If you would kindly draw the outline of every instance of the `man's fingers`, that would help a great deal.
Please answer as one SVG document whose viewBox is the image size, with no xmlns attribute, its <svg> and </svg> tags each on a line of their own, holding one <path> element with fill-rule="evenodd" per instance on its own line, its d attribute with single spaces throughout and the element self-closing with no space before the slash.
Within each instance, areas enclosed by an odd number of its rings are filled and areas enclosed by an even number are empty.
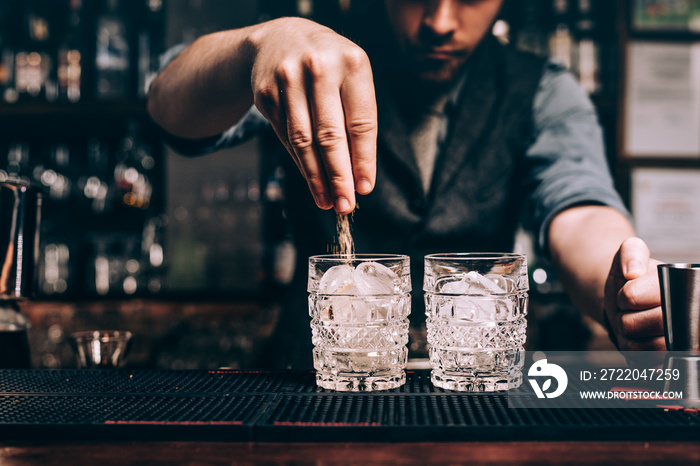
<svg viewBox="0 0 700 466">
<path fill-rule="evenodd" d="M 369 61 L 362 51 L 346 59 L 351 79 L 346 79 L 341 88 L 341 95 L 347 133 L 349 141 L 355 189 L 361 194 L 369 194 L 374 187 L 376 176 L 377 113 L 376 103 L 373 80 Z"/>
<path fill-rule="evenodd" d="M 366 194 L 373 189 L 376 179 L 377 111 L 371 67 L 367 54 L 358 46 L 329 29 L 306 20 L 290 20 L 277 22 L 282 30 L 263 29 L 255 37 L 256 53 L 251 75 L 255 104 L 272 125 L 280 139 L 292 156 L 306 180 L 318 206 L 324 208 L 334 207 L 338 213 L 345 214 L 352 212 L 356 206 L 355 191 Z"/>
<path fill-rule="evenodd" d="M 660 305 L 660 295 L 658 277 L 654 270 L 650 270 L 650 272 L 639 278 L 627 282 L 622 286 L 617 294 L 616 305 L 622 311 L 649 309 Z"/>
<path fill-rule="evenodd" d="M 605 311 L 617 340 L 617 347 L 622 350 L 630 350 L 664 348 L 663 333 L 663 322 L 661 313 L 658 277 L 656 270 L 657 261 L 650 259 L 649 249 L 640 238 L 629 238 L 622 242 L 613 260 L 605 288 Z"/>
<path fill-rule="evenodd" d="M 664 332 L 661 307 L 657 308 L 618 314 L 618 327 L 621 335 L 627 339 L 641 339 L 645 338 L 663 336 Z"/>
<path fill-rule="evenodd" d="M 274 81 L 260 87 L 255 94 L 255 105 L 264 117 L 268 120 L 279 139 L 290 154 L 301 173 L 305 176 L 303 168 L 300 164 L 298 159 L 288 140 L 287 122 L 286 113 L 280 101 L 280 96 L 282 93 L 277 83 Z"/>
<path fill-rule="evenodd" d="M 320 74 L 324 69 L 318 67 L 311 77 L 311 84 L 312 92 L 310 98 L 316 147 L 324 166 L 336 211 L 341 214 L 347 214 L 353 211 L 355 207 L 355 193 L 350 155 L 346 133 L 344 112 L 341 101 L 339 87 L 331 81 L 323 78 Z"/>
<path fill-rule="evenodd" d="M 318 207 L 329 210 L 333 205 L 323 165 L 314 143 L 314 138 L 310 112 L 304 87 L 302 73 L 287 68 L 280 72 L 278 77 L 282 91 L 279 96 L 286 116 L 286 137 L 289 148 L 302 174 L 307 181 L 310 190 Z"/>
<path fill-rule="evenodd" d="M 625 240 L 621 245 L 619 251 L 619 260 L 623 276 L 628 280 L 633 280 L 646 274 L 648 270 L 648 266 L 650 257 L 650 253 L 648 248 L 644 241 L 639 238 L 632 237 Z"/>
</svg>

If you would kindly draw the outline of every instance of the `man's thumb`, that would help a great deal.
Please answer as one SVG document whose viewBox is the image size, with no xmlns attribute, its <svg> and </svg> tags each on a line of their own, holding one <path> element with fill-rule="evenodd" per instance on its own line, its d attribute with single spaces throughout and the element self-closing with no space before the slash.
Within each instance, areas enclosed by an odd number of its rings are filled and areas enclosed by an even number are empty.
<svg viewBox="0 0 700 466">
<path fill-rule="evenodd" d="M 644 241 L 639 238 L 632 237 L 624 240 L 620 247 L 620 262 L 622 269 L 622 273 L 626 280 L 632 280 L 641 277 L 647 273 L 650 254 L 649 250 Z"/>
</svg>

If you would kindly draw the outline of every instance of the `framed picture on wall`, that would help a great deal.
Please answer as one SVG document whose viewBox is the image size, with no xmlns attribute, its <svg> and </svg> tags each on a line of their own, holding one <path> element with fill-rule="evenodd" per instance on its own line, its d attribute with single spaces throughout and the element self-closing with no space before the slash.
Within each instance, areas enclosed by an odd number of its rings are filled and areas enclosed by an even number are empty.
<svg viewBox="0 0 700 466">
<path fill-rule="evenodd" d="M 638 235 L 645 240 L 654 258 L 667 262 L 700 263 L 700 169 L 644 167 L 637 167 L 631 172 L 632 194 L 631 200 L 633 217 Z"/>
<path fill-rule="evenodd" d="M 670 158 L 700 158 L 700 42 L 670 42 L 632 41 L 627 44 L 627 56 L 625 76 L 623 119 L 623 155 L 627 157 Z"/>
<path fill-rule="evenodd" d="M 696 0 L 634 0 L 632 12 L 632 29 L 636 31 L 684 32 L 700 32 L 700 3 Z"/>
</svg>

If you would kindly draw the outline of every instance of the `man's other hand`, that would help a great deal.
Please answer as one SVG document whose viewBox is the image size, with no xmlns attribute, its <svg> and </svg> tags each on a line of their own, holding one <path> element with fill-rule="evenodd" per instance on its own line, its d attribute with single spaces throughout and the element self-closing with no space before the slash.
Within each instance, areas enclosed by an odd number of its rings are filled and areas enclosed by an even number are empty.
<svg viewBox="0 0 700 466">
<path fill-rule="evenodd" d="M 623 241 L 614 258 L 605 286 L 605 317 L 608 321 L 611 337 L 620 351 L 665 351 L 664 333 L 657 265 L 661 262 L 650 258 L 649 249 L 641 239 L 632 237 Z"/>
</svg>

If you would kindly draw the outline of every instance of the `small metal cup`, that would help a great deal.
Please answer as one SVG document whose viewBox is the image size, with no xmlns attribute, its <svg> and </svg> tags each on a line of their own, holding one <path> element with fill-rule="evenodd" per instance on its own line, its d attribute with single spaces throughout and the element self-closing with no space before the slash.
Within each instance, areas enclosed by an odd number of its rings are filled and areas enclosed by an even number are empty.
<svg viewBox="0 0 700 466">
<path fill-rule="evenodd" d="M 700 390 L 699 386 L 700 360 L 700 264 L 675 263 L 658 265 L 665 338 L 668 352 L 664 365 L 664 369 L 669 371 L 678 370 L 681 377 L 676 380 L 670 379 L 665 382 L 664 391 L 681 391 L 684 399 L 678 401 L 682 406 L 695 408 L 700 407 Z"/>
<path fill-rule="evenodd" d="M 76 352 L 78 368 L 116 368 L 123 367 L 130 349 L 133 335 L 128 331 L 100 330 L 71 333 L 69 340 Z"/>
<path fill-rule="evenodd" d="M 658 265 L 665 338 L 668 351 L 685 351 L 700 352 L 700 264 L 673 263 Z"/>
<path fill-rule="evenodd" d="M 680 375 L 679 379 L 670 378 L 664 382 L 664 391 L 668 392 L 674 391 L 683 393 L 683 400 L 679 400 L 679 404 L 688 407 L 700 407 L 700 354 L 688 353 L 667 353 L 664 365 L 664 372 L 672 374 L 675 369 Z"/>
</svg>

